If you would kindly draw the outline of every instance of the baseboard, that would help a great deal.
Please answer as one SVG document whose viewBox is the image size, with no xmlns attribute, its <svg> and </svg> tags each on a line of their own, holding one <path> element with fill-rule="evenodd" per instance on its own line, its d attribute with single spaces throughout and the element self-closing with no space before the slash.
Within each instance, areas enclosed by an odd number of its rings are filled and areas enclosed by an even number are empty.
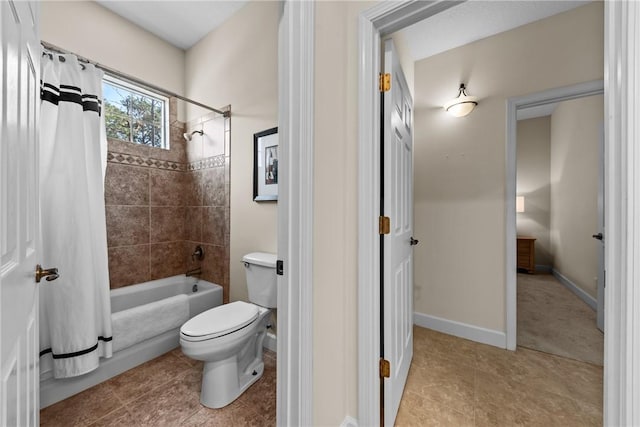
<svg viewBox="0 0 640 427">
<path fill-rule="evenodd" d="M 358 423 L 356 419 L 350 416 L 346 416 L 345 418 L 340 425 L 340 427 L 358 427 Z"/>
<path fill-rule="evenodd" d="M 549 265 L 535 265 L 535 271 L 537 272 L 552 273 L 553 268 Z"/>
<path fill-rule="evenodd" d="M 263 347 L 266 348 L 271 351 L 276 352 L 277 352 L 277 339 L 276 335 L 268 331 L 263 342 Z"/>
<path fill-rule="evenodd" d="M 552 271 L 553 276 L 563 285 L 582 300 L 595 311 L 597 308 L 597 300 L 587 293 L 582 289 L 565 276 L 559 272 L 555 268 Z"/>
<path fill-rule="evenodd" d="M 506 348 L 506 335 L 504 332 L 492 330 L 476 326 L 416 312 L 414 312 L 414 324 L 423 327 L 447 334 L 477 342 L 501 348 Z"/>
</svg>

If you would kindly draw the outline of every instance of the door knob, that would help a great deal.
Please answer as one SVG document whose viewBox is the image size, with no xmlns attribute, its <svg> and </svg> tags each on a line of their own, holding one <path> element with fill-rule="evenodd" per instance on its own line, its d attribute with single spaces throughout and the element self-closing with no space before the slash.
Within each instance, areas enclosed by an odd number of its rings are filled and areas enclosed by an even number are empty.
<svg viewBox="0 0 640 427">
<path fill-rule="evenodd" d="M 603 240 L 603 234 L 601 233 L 596 234 L 592 235 L 592 237 L 598 240 Z"/>
<path fill-rule="evenodd" d="M 55 280 L 59 277 L 58 270 L 57 268 L 43 269 L 39 263 L 36 267 L 35 276 L 36 283 L 40 282 L 42 278 L 46 278 L 47 281 L 51 281 Z"/>
<path fill-rule="evenodd" d="M 419 242 L 419 240 L 415 239 L 412 237 L 410 239 L 410 245 L 413 246 L 417 245 Z"/>
</svg>

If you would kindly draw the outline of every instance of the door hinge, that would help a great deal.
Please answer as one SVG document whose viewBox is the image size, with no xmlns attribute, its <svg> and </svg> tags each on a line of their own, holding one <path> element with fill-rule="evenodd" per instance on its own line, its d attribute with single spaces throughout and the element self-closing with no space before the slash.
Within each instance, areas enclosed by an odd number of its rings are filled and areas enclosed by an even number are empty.
<svg viewBox="0 0 640 427">
<path fill-rule="evenodd" d="M 381 378 L 388 378 L 390 377 L 391 369 L 389 360 L 383 359 L 381 357 L 379 365 L 380 375 Z"/>
<path fill-rule="evenodd" d="M 386 92 L 390 90 L 391 86 L 391 74 L 389 73 L 380 73 L 379 78 L 379 91 L 382 92 Z"/>
<path fill-rule="evenodd" d="M 390 218 L 385 216 L 380 216 L 379 219 L 379 234 L 382 235 L 389 234 L 390 232 Z"/>
</svg>

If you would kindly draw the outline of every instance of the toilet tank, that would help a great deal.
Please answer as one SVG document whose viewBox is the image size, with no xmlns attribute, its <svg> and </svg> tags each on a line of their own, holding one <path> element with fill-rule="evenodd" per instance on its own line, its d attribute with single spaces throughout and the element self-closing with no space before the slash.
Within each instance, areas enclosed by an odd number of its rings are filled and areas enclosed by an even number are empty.
<svg viewBox="0 0 640 427">
<path fill-rule="evenodd" d="M 268 308 L 277 308 L 277 292 L 276 261 L 277 257 L 275 254 L 259 252 L 255 252 L 245 255 L 243 258 L 248 289 L 249 301 L 260 306 Z"/>
</svg>

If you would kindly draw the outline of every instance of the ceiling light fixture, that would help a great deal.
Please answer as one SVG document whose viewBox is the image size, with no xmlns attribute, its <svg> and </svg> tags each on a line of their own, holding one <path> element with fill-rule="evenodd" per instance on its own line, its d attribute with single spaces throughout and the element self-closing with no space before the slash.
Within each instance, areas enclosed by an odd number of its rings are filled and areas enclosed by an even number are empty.
<svg viewBox="0 0 640 427">
<path fill-rule="evenodd" d="M 463 117 L 467 115 L 478 105 L 477 98 L 472 96 L 467 95 L 466 90 L 465 83 L 460 84 L 458 96 L 444 105 L 445 110 L 449 113 L 455 117 Z"/>
</svg>

